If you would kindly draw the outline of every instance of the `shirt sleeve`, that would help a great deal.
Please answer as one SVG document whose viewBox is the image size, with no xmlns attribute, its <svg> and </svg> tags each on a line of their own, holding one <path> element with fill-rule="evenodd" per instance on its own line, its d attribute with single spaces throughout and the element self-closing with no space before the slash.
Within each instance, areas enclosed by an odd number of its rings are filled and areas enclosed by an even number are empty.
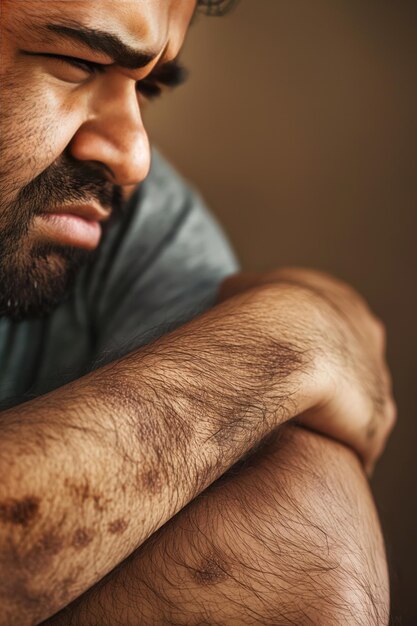
<svg viewBox="0 0 417 626">
<path fill-rule="evenodd" d="M 89 293 L 90 318 L 96 358 L 95 367 L 118 358 L 192 318 L 214 304 L 219 286 L 224 278 L 238 270 L 238 263 L 227 239 L 216 221 L 206 208 L 200 195 L 183 181 L 158 153 L 154 151 L 150 174 L 129 202 L 124 218 L 105 241 L 101 255 L 94 269 L 94 276 Z"/>
</svg>

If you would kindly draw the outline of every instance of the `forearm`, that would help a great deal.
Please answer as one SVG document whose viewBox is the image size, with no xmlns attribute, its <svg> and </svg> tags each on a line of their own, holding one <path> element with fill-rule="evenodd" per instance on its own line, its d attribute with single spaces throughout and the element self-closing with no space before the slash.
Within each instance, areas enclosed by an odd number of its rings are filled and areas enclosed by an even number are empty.
<svg viewBox="0 0 417 626">
<path fill-rule="evenodd" d="M 387 570 L 381 532 L 367 482 L 354 455 L 341 445 L 312 433 L 292 427 L 264 446 L 242 466 L 238 467 L 194 501 L 149 540 L 123 565 L 58 616 L 48 621 L 48 626 L 110 626 L 118 621 L 127 626 L 173 623 L 282 624 L 360 624 L 364 626 L 388 624 L 389 607 Z"/>
<path fill-rule="evenodd" d="M 311 307 L 304 312 L 301 298 L 294 301 L 283 287 L 279 294 L 262 292 L 262 308 L 257 291 L 237 296 L 156 343 L 63 388 L 1 415 L 0 474 L 7 477 L 0 486 L 2 624 L 30 624 L 59 609 L 104 575 L 142 543 L 152 533 L 236 461 L 276 425 L 300 413 L 314 398 L 313 355 L 309 351 L 306 328 L 300 328 L 312 313 Z M 258 318 L 270 311 L 268 323 Z M 263 306 L 269 296 L 270 306 Z"/>
</svg>

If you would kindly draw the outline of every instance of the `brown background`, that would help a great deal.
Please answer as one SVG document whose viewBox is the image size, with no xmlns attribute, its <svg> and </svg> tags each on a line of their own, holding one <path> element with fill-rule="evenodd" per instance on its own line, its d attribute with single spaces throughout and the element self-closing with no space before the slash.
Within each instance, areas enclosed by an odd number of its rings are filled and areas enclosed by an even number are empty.
<svg viewBox="0 0 417 626">
<path fill-rule="evenodd" d="M 199 187 L 231 237 L 244 267 L 259 270 L 292 263 L 326 269 L 348 280 L 362 292 L 387 325 L 389 334 L 389 361 L 393 371 L 400 419 L 372 483 L 383 521 L 391 564 L 393 588 L 393 624 L 417 624 L 416 574 L 417 552 L 415 538 L 417 477 L 417 401 L 415 373 L 417 346 L 416 246 L 417 206 L 416 164 L 417 58 L 417 2 L 382 0 L 243 0 L 229 17 L 218 19 L 201 17 L 191 29 L 183 58 L 192 72 L 189 84 L 153 107 L 147 116 L 152 137 L 181 171 Z"/>
</svg>

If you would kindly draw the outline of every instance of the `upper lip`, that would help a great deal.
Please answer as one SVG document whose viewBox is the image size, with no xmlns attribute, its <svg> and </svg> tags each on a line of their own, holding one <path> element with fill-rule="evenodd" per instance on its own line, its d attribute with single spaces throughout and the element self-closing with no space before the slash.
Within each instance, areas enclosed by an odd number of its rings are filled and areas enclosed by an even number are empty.
<svg viewBox="0 0 417 626">
<path fill-rule="evenodd" d="M 111 210 L 104 210 L 101 206 L 94 202 L 87 202 L 89 203 L 70 204 L 55 206 L 52 209 L 44 212 L 51 214 L 71 214 L 87 220 L 99 222 L 104 221 L 109 218 Z"/>
</svg>

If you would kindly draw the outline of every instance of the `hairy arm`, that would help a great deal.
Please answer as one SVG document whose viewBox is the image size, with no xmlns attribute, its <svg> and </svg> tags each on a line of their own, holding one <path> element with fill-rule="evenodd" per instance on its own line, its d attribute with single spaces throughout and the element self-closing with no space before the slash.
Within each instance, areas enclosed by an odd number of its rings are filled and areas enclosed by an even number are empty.
<svg viewBox="0 0 417 626">
<path fill-rule="evenodd" d="M 33 624 L 58 610 L 102 577 L 278 425 L 295 416 L 319 408 L 327 391 L 325 348 L 333 325 L 317 297 L 296 286 L 276 285 L 254 289 L 234 297 L 148 347 L 41 398 L 1 414 L 0 472 L 3 478 L 0 488 L 0 514 L 1 624 Z M 326 420 L 320 419 L 317 427 L 325 431 L 339 421 L 333 410 Z M 360 428 L 350 425 L 340 436 L 347 439 Z M 359 434 L 357 439 L 365 441 L 369 435 Z"/>
<path fill-rule="evenodd" d="M 282 427 L 252 455 L 236 466 L 180 512 L 120 566 L 78 600 L 47 622 L 48 626 L 129 626 L 171 624 L 285 625 L 293 624 L 330 626 L 344 624 L 367 626 L 388 624 L 389 610 L 388 578 L 382 536 L 366 478 L 354 454 L 345 447 L 317 434 L 290 425 Z"/>
</svg>

